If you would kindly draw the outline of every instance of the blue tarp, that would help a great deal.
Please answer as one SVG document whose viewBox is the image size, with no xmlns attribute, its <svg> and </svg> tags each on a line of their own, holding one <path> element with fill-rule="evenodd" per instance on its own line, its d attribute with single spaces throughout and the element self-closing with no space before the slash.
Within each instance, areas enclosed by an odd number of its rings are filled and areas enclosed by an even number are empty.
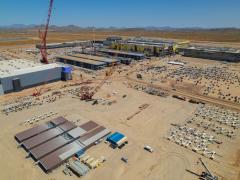
<svg viewBox="0 0 240 180">
<path fill-rule="evenodd" d="M 107 141 L 111 142 L 109 143 L 117 144 L 117 142 L 118 142 L 123 138 L 126 136 L 118 132 L 116 132 L 114 133 L 107 138 Z"/>
<path fill-rule="evenodd" d="M 72 71 L 72 68 L 69 66 L 66 66 L 62 67 L 62 72 L 69 73 L 73 72 Z"/>
<path fill-rule="evenodd" d="M 80 157 L 81 156 L 85 153 L 84 149 L 82 149 L 78 151 L 75 155 L 76 157 Z"/>
</svg>

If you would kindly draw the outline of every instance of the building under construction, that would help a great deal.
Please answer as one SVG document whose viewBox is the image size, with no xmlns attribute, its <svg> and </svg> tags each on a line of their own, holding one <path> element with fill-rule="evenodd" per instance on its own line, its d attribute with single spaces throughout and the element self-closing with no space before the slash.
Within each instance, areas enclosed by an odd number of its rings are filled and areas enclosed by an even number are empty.
<svg viewBox="0 0 240 180">
<path fill-rule="evenodd" d="M 90 41 L 74 41 L 70 42 L 56 43 L 51 43 L 46 45 L 46 48 L 49 49 L 61 48 L 72 47 L 76 47 L 81 46 L 88 47 L 92 46 L 92 42 Z M 37 44 L 36 47 L 36 48 L 41 49 L 42 45 L 41 44 Z"/>
<path fill-rule="evenodd" d="M 164 41 L 154 40 L 144 39 L 140 39 L 134 38 L 136 39 L 131 39 L 124 41 L 119 41 L 115 43 L 112 43 L 111 48 L 114 49 L 124 51 L 138 52 L 143 53 L 148 56 L 161 56 L 170 55 L 174 53 L 174 45 L 175 43 L 171 41 Z"/>
<path fill-rule="evenodd" d="M 110 58 L 98 56 L 91 55 L 85 54 L 73 53 L 75 54 L 70 54 L 70 56 L 76 57 L 80 58 L 87 59 L 100 62 L 103 62 L 107 64 L 107 66 L 110 66 L 119 64 L 121 62 L 118 59 L 114 58 Z"/>
<path fill-rule="evenodd" d="M 109 55 L 115 57 L 128 58 L 136 60 L 141 60 L 145 58 L 145 55 L 143 53 L 131 52 L 122 51 L 118 50 L 106 49 L 98 49 L 98 52 L 104 54 Z"/>
<path fill-rule="evenodd" d="M 234 62 L 240 62 L 240 50 L 231 48 L 224 48 L 212 47 L 194 46 L 190 46 L 188 47 L 182 47 L 178 48 L 178 52 L 184 56 L 189 57 L 199 58 L 216 60 Z"/>
<path fill-rule="evenodd" d="M 102 69 L 107 66 L 107 63 L 103 62 L 96 61 L 82 58 L 71 56 L 67 55 L 69 56 L 59 56 L 57 57 L 57 61 L 65 64 L 76 66 L 87 69 L 94 70 L 98 70 Z"/>
<path fill-rule="evenodd" d="M 116 59 L 112 59 L 104 57 L 88 55 L 84 54 L 70 54 L 66 56 L 59 56 L 57 57 L 57 61 L 62 63 L 67 64 L 84 68 L 94 70 L 99 70 L 104 68 L 105 67 L 119 64 L 120 62 L 120 61 Z"/>
<path fill-rule="evenodd" d="M 19 91 L 26 88 L 32 87 L 49 82 L 52 82 L 57 81 L 62 79 L 62 74 L 63 68 L 64 67 L 57 64 L 43 64 L 21 59 L 16 59 L 18 60 L 10 60 L 0 61 L 0 95 L 3 94 L 15 91 Z"/>
</svg>

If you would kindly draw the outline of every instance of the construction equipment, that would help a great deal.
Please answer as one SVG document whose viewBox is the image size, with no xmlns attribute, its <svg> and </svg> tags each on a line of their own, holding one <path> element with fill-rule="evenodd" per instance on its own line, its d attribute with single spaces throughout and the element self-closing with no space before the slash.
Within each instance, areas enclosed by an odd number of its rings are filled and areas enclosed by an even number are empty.
<svg viewBox="0 0 240 180">
<path fill-rule="evenodd" d="M 41 32 L 40 28 L 39 31 L 39 38 L 41 39 L 42 43 L 41 47 L 40 45 L 40 50 L 42 57 L 42 58 L 41 62 L 45 64 L 48 64 L 49 63 L 47 57 L 47 44 L 46 40 L 48 31 L 49 25 L 50 20 L 52 11 L 53 3 L 54 0 L 50 0 L 49 8 L 48 13 L 47 21 L 46 23 L 44 32 Z"/>
<path fill-rule="evenodd" d="M 174 95 L 171 97 L 184 101 L 186 101 L 186 98 L 182 96 Z"/>
<path fill-rule="evenodd" d="M 87 100 L 92 100 L 92 98 L 99 90 L 112 75 L 114 72 L 114 67 L 115 63 L 112 63 L 111 67 L 109 71 L 106 71 L 104 79 L 95 87 L 93 91 L 89 92 L 90 91 L 85 91 L 84 93 L 80 95 L 82 101 L 83 100 L 89 101 Z"/>
<path fill-rule="evenodd" d="M 50 0 L 49 8 L 48 13 L 47 23 L 46 23 L 44 32 L 41 32 L 40 28 L 39 31 L 39 38 L 41 39 L 42 43 L 42 45 L 40 47 L 40 51 L 42 56 L 41 63 L 48 64 L 49 64 L 47 57 L 47 43 L 46 41 L 48 30 L 51 14 L 53 5 L 53 0 Z M 35 88 L 34 92 L 33 92 L 32 96 L 40 96 L 42 94 L 42 90 L 44 89 L 43 87 L 39 89 Z"/>
<path fill-rule="evenodd" d="M 95 87 L 93 91 L 89 92 L 90 91 L 86 91 L 82 94 L 81 95 L 81 100 L 87 100 L 85 101 L 92 100 L 92 98 L 98 91 L 105 83 L 109 77 L 110 76 L 105 76 L 104 79 L 99 83 L 101 84 L 99 84 Z"/>
<path fill-rule="evenodd" d="M 40 96 L 42 93 L 43 88 L 37 89 L 36 87 L 32 95 L 33 96 Z"/>
<path fill-rule="evenodd" d="M 36 96 L 34 97 L 39 96 L 40 96 L 45 93 L 51 91 L 51 88 L 46 88 L 44 85 L 38 89 L 36 87 L 32 95 L 32 96 Z"/>
<path fill-rule="evenodd" d="M 128 158 L 126 157 L 122 157 L 121 160 L 126 163 L 128 163 Z"/>
<path fill-rule="evenodd" d="M 189 170 L 185 170 L 189 172 L 190 172 L 190 173 L 195 175 L 199 177 L 199 179 L 204 180 L 218 180 L 218 177 L 212 174 L 205 164 L 200 157 L 199 159 L 201 163 L 205 169 L 207 171 L 203 171 L 201 175 L 200 173 L 200 175 L 196 173 Z"/>
</svg>

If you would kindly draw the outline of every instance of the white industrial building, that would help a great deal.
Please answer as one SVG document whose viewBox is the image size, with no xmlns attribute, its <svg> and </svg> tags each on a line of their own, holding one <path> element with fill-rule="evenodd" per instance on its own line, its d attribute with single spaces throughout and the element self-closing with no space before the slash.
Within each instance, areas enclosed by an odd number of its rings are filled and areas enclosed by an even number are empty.
<svg viewBox="0 0 240 180">
<path fill-rule="evenodd" d="M 34 62 L 29 60 L 17 59 L 15 60 L 8 60 L 0 61 L 0 95 L 11 92 L 15 91 L 19 91 L 26 88 L 33 87 L 37 85 L 43 84 L 47 82 L 53 82 L 59 80 L 61 80 L 62 74 L 62 66 L 54 63 L 55 64 L 43 64 Z"/>
</svg>

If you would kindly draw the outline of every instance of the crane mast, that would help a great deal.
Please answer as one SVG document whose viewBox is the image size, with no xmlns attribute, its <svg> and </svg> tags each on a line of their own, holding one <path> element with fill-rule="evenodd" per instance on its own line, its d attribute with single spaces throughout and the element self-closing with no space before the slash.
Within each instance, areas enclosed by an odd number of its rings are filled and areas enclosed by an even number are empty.
<svg viewBox="0 0 240 180">
<path fill-rule="evenodd" d="M 41 32 L 40 28 L 39 31 L 39 38 L 41 39 L 42 43 L 40 47 L 40 51 L 42 56 L 42 58 L 41 62 L 45 64 L 46 64 L 50 63 L 48 62 L 47 53 L 47 44 L 46 40 L 48 32 L 49 25 L 52 11 L 53 3 L 54 0 L 50 0 L 49 8 L 48 13 L 47 21 L 45 27 L 44 32 Z"/>
</svg>

